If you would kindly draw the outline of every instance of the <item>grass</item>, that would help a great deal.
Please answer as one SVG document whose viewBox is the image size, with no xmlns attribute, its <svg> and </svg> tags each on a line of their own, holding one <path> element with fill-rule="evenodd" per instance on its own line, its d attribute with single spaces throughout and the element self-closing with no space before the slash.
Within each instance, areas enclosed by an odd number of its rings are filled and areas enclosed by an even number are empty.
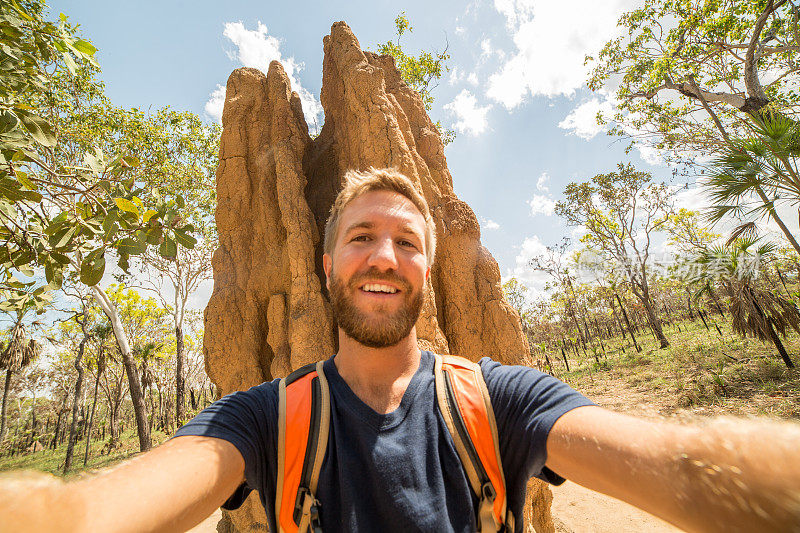
<svg viewBox="0 0 800 533">
<path fill-rule="evenodd" d="M 636 352 L 628 339 L 617 338 L 604 341 L 607 350 L 599 365 L 594 359 L 592 349 L 588 348 L 586 357 L 574 358 L 569 360 L 571 372 L 566 372 L 562 361 L 553 354 L 549 354 L 554 374 L 599 403 L 618 410 L 638 414 L 667 416 L 684 415 L 714 415 L 767 416 L 785 419 L 800 419 L 800 370 L 789 370 L 777 355 L 773 345 L 749 338 L 744 339 L 733 333 L 727 323 L 714 316 L 723 333 L 722 338 L 710 322 L 708 331 L 701 322 L 682 322 L 677 325 L 667 326 L 664 332 L 672 346 L 662 350 L 649 333 L 644 332 L 636 337 L 642 348 L 641 354 Z M 795 364 L 800 365 L 800 336 L 794 334 L 783 341 Z"/>
<path fill-rule="evenodd" d="M 77 442 L 75 447 L 71 471 L 65 476 L 66 480 L 83 472 L 95 470 L 111 466 L 125 459 L 135 456 L 139 451 L 139 443 L 135 428 L 124 431 L 121 435 L 118 447 L 106 454 L 101 453 L 107 441 L 93 440 L 90 445 L 90 456 L 86 467 L 82 466 L 86 439 Z M 67 446 L 66 441 L 54 450 L 48 449 L 34 453 L 20 454 L 13 457 L 4 456 L 0 458 L 0 472 L 11 470 L 36 470 L 62 476 Z M 154 447 L 166 441 L 169 437 L 162 432 L 154 430 L 151 434 L 152 441 Z"/>
</svg>

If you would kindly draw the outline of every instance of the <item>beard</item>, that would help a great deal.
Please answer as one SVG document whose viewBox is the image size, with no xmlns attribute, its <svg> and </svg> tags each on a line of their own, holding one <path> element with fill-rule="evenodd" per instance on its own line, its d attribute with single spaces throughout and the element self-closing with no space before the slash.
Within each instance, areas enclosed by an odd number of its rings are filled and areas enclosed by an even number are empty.
<svg viewBox="0 0 800 533">
<path fill-rule="evenodd" d="M 363 345 L 372 348 L 382 348 L 396 345 L 410 334 L 420 314 L 423 302 L 422 290 L 411 292 L 410 284 L 401 277 L 372 270 L 360 275 L 356 275 L 346 284 L 331 270 L 330 291 L 332 308 L 339 327 L 351 338 Z M 352 294 L 359 290 L 359 284 L 365 279 L 391 282 L 400 286 L 403 299 L 399 308 L 391 313 L 382 305 L 375 305 L 372 313 L 363 312 L 356 305 Z"/>
</svg>

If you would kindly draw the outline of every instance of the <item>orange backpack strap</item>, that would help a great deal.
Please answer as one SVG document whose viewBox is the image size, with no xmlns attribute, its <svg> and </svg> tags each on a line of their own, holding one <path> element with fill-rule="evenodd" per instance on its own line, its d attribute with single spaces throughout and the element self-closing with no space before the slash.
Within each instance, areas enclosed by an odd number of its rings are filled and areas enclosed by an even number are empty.
<svg viewBox="0 0 800 533">
<path fill-rule="evenodd" d="M 452 437 L 473 491 L 479 499 L 478 520 L 479 532 L 484 533 L 514 530 L 514 517 L 507 505 L 506 488 L 499 447 L 497 427 L 490 399 L 480 366 L 460 357 L 436 354 L 435 359 L 435 381 L 438 406 Z"/>
<path fill-rule="evenodd" d="M 320 505 L 315 496 L 319 474 L 327 447 L 330 424 L 330 395 L 327 381 L 323 371 L 323 361 L 300 368 L 281 380 L 279 385 L 278 462 L 275 513 L 278 532 L 290 533 L 311 531 L 315 533 L 321 532 L 320 515 Z"/>
</svg>

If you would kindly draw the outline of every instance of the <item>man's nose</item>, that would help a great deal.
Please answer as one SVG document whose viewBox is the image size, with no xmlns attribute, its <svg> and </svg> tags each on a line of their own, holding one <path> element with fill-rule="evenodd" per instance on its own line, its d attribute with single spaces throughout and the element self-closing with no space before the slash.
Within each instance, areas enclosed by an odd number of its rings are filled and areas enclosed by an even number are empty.
<svg viewBox="0 0 800 533">
<path fill-rule="evenodd" d="M 369 266 L 384 270 L 392 270 L 397 269 L 397 257 L 393 240 L 389 238 L 385 238 L 376 240 L 369 257 Z"/>
</svg>

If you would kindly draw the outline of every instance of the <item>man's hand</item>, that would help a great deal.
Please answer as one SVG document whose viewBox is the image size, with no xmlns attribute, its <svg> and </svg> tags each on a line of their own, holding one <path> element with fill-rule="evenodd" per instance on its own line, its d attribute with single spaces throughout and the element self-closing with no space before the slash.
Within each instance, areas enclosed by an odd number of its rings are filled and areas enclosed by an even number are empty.
<svg viewBox="0 0 800 533">
<path fill-rule="evenodd" d="M 67 483 L 17 474 L 0 477 L 0 532 L 101 531 L 133 532 L 150 531 L 185 531 L 206 518 L 228 498 L 243 480 L 244 461 L 236 447 L 226 441 L 208 437 L 185 436 L 173 439 L 155 449 L 111 469 Z"/>
<path fill-rule="evenodd" d="M 796 424 L 719 418 L 704 425 L 684 426 L 642 420 L 595 407 L 581 407 L 564 414 L 552 428 L 547 441 L 547 467 L 557 473 L 588 488 L 607 494 L 636 506 L 688 531 L 800 531 L 800 427 Z"/>
</svg>

